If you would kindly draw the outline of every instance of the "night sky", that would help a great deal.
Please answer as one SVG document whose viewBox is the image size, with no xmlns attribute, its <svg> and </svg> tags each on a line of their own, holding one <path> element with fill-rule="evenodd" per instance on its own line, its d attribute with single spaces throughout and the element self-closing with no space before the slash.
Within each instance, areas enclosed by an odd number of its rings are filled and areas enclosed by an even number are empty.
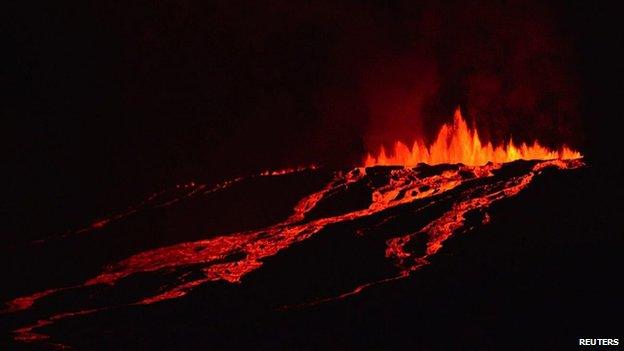
<svg viewBox="0 0 624 351">
<path fill-rule="evenodd" d="M 598 165 L 607 160 L 620 173 L 621 158 L 613 152 L 617 134 L 609 120 L 622 118 L 618 105 L 622 91 L 620 76 L 622 35 L 615 10 L 598 3 L 572 5 L 562 1 L 542 5 L 542 1 L 474 2 L 327 2 L 271 1 L 188 1 L 90 2 L 11 5 L 1 30 L 9 38 L 1 74 L 7 91 L 2 102 L 5 191 L 3 209 L 9 224 L 6 236 L 10 241 L 42 236 L 133 202 L 148 192 L 189 180 L 215 181 L 260 170 L 314 164 L 336 167 L 356 166 L 366 151 L 398 139 L 430 138 L 458 105 L 488 139 L 540 140 L 549 145 L 566 143 L 579 149 Z"/>
</svg>

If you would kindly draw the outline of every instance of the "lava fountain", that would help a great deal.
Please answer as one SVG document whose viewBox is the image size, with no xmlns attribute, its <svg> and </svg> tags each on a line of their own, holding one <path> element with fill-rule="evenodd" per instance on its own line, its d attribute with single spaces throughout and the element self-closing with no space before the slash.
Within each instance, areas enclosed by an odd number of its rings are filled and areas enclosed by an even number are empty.
<svg viewBox="0 0 624 351">
<path fill-rule="evenodd" d="M 440 129 L 433 143 L 428 146 L 421 138 L 414 141 L 411 148 L 399 141 L 395 141 L 393 151 L 388 155 L 382 145 L 376 156 L 368 154 L 364 162 L 365 166 L 384 165 L 401 165 L 412 167 L 420 163 L 424 163 L 432 165 L 439 164 L 453 164 L 460 163 L 472 166 L 480 166 L 488 162 L 503 163 L 519 160 L 530 160 L 577 159 L 582 157 L 581 153 L 571 149 L 564 145 L 556 151 L 543 146 L 537 140 L 530 145 L 523 143 L 517 145 L 510 139 L 501 145 L 494 146 L 491 142 L 484 143 L 479 136 L 476 128 L 469 128 L 460 111 L 457 107 L 452 124 L 444 124 Z"/>
</svg>

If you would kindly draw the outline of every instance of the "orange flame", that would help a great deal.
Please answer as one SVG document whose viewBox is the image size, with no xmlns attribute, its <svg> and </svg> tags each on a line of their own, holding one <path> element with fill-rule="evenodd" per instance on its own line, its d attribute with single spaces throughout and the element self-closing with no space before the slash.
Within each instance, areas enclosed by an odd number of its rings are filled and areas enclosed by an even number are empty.
<svg viewBox="0 0 624 351">
<path fill-rule="evenodd" d="M 453 124 L 444 124 L 439 131 L 435 140 L 428 148 L 422 140 L 416 140 L 411 148 L 399 141 L 395 142 L 393 151 L 389 156 L 382 146 L 376 157 L 369 153 L 365 160 L 365 166 L 384 165 L 402 165 L 410 167 L 415 166 L 419 163 L 436 164 L 446 163 L 451 164 L 460 163 L 472 166 L 484 165 L 488 162 L 503 163 L 521 159 L 526 160 L 572 159 L 581 158 L 581 153 L 564 146 L 557 150 L 552 150 L 541 145 L 535 140 L 531 146 L 523 143 L 518 146 L 511 139 L 503 145 L 494 146 L 489 142 L 484 144 L 479 137 L 477 131 L 469 128 L 462 116 L 459 107 L 455 111 Z"/>
</svg>

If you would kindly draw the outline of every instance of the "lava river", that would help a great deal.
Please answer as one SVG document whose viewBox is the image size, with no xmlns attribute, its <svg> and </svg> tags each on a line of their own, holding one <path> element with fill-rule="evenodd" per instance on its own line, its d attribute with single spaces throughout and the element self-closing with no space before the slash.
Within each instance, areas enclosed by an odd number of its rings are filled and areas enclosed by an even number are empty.
<svg viewBox="0 0 624 351">
<path fill-rule="evenodd" d="M 510 163 L 488 163 L 482 166 L 448 165 L 432 166 L 421 164 L 411 167 L 374 166 L 335 172 L 328 183 L 298 201 L 288 217 L 268 226 L 219 235 L 206 235 L 207 239 L 184 242 L 139 252 L 105 266 L 88 279 L 66 286 L 54 286 L 28 295 L 16 297 L 6 303 L 3 313 L 4 317 L 28 314 L 23 324 L 12 329 L 13 340 L 24 342 L 45 342 L 55 345 L 43 328 L 58 321 L 112 309 L 127 308 L 181 298 L 197 287 L 219 281 L 235 284 L 245 284 L 245 278 L 250 272 L 262 269 L 268 258 L 279 255 L 295 245 L 306 245 L 306 240 L 314 236 L 329 235 L 327 229 L 338 225 L 349 224 L 356 228 L 354 235 L 369 235 L 374 228 L 376 235 L 382 232 L 385 247 L 379 251 L 394 268 L 394 272 L 378 279 L 362 281 L 339 292 L 333 292 L 294 304 L 284 303 L 283 310 L 347 297 L 374 285 L 406 278 L 423 266 L 441 249 L 447 239 L 456 233 L 469 231 L 476 226 L 485 225 L 491 220 L 486 210 L 494 203 L 517 195 L 547 168 L 563 170 L 583 167 L 581 159 L 558 160 L 518 161 Z M 226 182 L 211 188 L 201 184 L 188 184 L 164 193 L 153 194 L 141 204 L 111 217 L 95 221 L 91 226 L 49 240 L 63 240 L 67 237 L 98 230 L 116 221 L 123 221 L 147 208 L 158 207 L 174 207 L 197 198 L 213 196 L 248 181 L 248 177 Z M 149 274 L 166 276 L 156 289 L 146 287 L 133 301 L 93 301 L 88 296 L 99 289 L 115 289 L 118 285 Z M 439 211 L 422 225 L 416 225 L 411 232 L 396 232 L 384 226 L 399 212 L 407 212 L 416 216 L 436 205 Z M 367 200 L 362 206 L 327 206 L 354 188 L 364 192 Z M 37 309 L 47 299 L 80 295 L 87 296 L 68 306 L 60 305 L 42 312 Z M 304 172 L 313 173 L 321 170 L 306 168 L 284 172 L 265 172 L 252 177 L 295 177 Z M 466 219 L 473 214 L 478 214 L 478 224 Z"/>
</svg>

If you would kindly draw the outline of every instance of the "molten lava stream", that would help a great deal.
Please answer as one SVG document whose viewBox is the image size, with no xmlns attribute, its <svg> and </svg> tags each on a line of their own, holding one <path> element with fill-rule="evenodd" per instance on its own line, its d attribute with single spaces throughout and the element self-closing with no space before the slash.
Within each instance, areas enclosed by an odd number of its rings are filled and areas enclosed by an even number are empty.
<svg viewBox="0 0 624 351">
<path fill-rule="evenodd" d="M 462 116 L 459 108 L 457 108 L 454 115 L 453 124 L 444 124 L 439 131 L 434 142 L 428 146 L 421 140 L 415 140 L 411 148 L 399 141 L 395 142 L 393 151 L 389 156 L 382 145 L 376 157 L 368 153 L 364 162 L 367 167 L 377 165 L 401 165 L 409 167 L 415 166 L 419 163 L 425 163 L 430 165 L 441 164 L 453 164 L 460 163 L 475 166 L 483 165 L 489 162 L 504 163 L 521 159 L 526 160 L 575 159 L 583 157 L 579 152 L 571 149 L 564 145 L 558 150 L 552 150 L 541 145 L 536 141 L 530 145 L 523 143 L 519 145 L 514 144 L 511 139 L 503 145 L 493 146 L 490 142 L 483 144 L 476 130 L 469 128 Z"/>
</svg>

